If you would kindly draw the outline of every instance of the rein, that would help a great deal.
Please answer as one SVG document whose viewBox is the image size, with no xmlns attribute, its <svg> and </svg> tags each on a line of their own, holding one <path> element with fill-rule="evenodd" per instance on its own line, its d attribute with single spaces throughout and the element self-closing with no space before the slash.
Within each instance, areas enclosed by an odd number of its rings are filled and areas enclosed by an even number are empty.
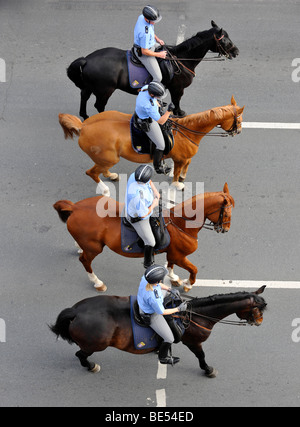
<svg viewBox="0 0 300 427">
<path fill-rule="evenodd" d="M 231 129 L 225 133 L 215 132 L 209 132 L 211 133 L 206 132 L 198 131 L 190 129 L 187 127 L 171 119 L 167 120 L 171 123 L 171 127 L 173 131 L 178 132 L 187 139 L 199 148 L 199 144 L 194 141 L 183 132 L 183 130 L 184 130 L 196 135 L 219 136 L 222 137 L 227 137 L 229 136 L 229 132 L 231 132 Z"/>
<path fill-rule="evenodd" d="M 240 117 L 237 115 L 237 111 L 235 106 L 233 106 L 234 108 L 234 121 L 231 128 L 222 133 L 218 132 L 205 132 L 193 130 L 171 119 L 168 119 L 168 121 L 171 125 L 171 129 L 176 132 L 178 132 L 192 143 L 198 147 L 199 147 L 199 143 L 197 143 L 187 136 L 183 131 L 187 131 L 195 135 L 217 136 L 222 137 L 235 136 L 237 132 L 237 119 Z"/>
<path fill-rule="evenodd" d="M 207 217 L 219 211 L 220 211 L 220 215 L 217 223 L 212 223 L 212 221 L 208 224 L 205 223 L 206 219 L 200 228 L 209 229 L 207 230 L 213 231 L 217 226 L 217 230 L 221 228 L 223 224 L 226 224 L 230 222 L 230 221 L 223 222 L 223 217 L 225 208 L 226 209 L 228 209 L 233 207 L 232 203 L 231 205 L 227 206 L 222 205 L 216 210 L 208 214 Z M 198 241 L 198 237 L 193 236 L 188 233 L 177 225 L 177 224 L 173 222 L 171 218 L 170 218 L 168 222 L 165 225 L 165 229 L 169 224 L 173 225 L 180 231 L 192 238 Z M 186 221 L 193 221 L 194 219 L 181 216 L 177 216 L 177 217 L 185 220 Z M 174 201 L 169 200 L 169 202 L 173 203 L 175 205 Z"/>
</svg>

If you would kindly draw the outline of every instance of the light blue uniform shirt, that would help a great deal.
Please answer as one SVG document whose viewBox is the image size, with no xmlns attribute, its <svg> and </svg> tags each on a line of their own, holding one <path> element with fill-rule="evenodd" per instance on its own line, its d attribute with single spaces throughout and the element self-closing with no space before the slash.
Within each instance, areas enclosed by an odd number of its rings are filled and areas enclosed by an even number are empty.
<svg viewBox="0 0 300 427">
<path fill-rule="evenodd" d="M 159 112 L 159 107 L 156 99 L 151 97 L 148 91 L 149 90 L 143 90 L 148 86 L 144 86 L 140 92 L 139 93 L 136 100 L 136 106 L 135 111 L 139 118 L 142 119 L 146 119 L 150 117 L 154 120 L 157 121 L 159 120 L 161 116 Z"/>
<path fill-rule="evenodd" d="M 154 25 L 147 22 L 146 21 L 143 15 L 140 15 L 137 20 L 134 30 L 134 43 L 142 48 L 147 49 L 151 49 L 155 44 L 155 40 Z"/>
<path fill-rule="evenodd" d="M 143 220 L 150 217 L 152 212 L 147 215 L 149 208 L 152 204 L 154 199 L 153 192 L 149 182 L 144 184 L 138 183 L 135 179 L 135 173 L 132 173 L 129 178 L 127 185 L 125 200 L 125 204 L 126 212 L 129 216 L 134 217 L 144 217 Z"/>
<path fill-rule="evenodd" d="M 149 290 L 148 292 L 146 289 L 147 281 L 143 275 L 140 283 L 137 296 L 138 306 L 145 312 L 143 313 L 151 314 L 155 313 L 162 314 L 165 310 L 163 303 L 164 298 L 163 297 L 161 288 L 159 284 L 153 286 L 153 291 Z"/>
</svg>

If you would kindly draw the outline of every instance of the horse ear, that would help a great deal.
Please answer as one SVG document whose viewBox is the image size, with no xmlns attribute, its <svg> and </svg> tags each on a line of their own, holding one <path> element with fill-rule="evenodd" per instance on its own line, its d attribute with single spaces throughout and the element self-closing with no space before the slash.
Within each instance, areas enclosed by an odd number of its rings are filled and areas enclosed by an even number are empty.
<svg viewBox="0 0 300 427">
<path fill-rule="evenodd" d="M 239 114 L 237 115 L 241 115 L 243 113 L 245 106 L 244 106 L 240 108 L 237 113 Z"/>
<path fill-rule="evenodd" d="M 212 27 L 217 28 L 219 28 L 217 24 L 216 24 L 214 20 L 212 20 L 211 23 Z"/>
<path fill-rule="evenodd" d="M 229 193 L 228 185 L 229 184 L 225 183 L 223 188 L 223 192 L 226 193 L 230 194 Z"/>
<path fill-rule="evenodd" d="M 237 106 L 237 104 L 235 100 L 234 95 L 232 95 L 231 101 L 231 105 Z"/>
<path fill-rule="evenodd" d="M 253 292 L 258 295 L 264 292 L 264 291 L 266 287 L 266 285 L 262 285 L 264 286 L 260 287 L 257 291 Z"/>
</svg>

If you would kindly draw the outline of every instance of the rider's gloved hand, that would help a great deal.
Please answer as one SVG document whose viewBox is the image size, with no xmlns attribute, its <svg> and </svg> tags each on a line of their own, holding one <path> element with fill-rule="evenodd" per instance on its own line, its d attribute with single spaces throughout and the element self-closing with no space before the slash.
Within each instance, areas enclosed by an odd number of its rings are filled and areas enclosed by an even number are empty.
<svg viewBox="0 0 300 427">
<path fill-rule="evenodd" d="M 187 309 L 187 304 L 188 303 L 184 302 L 182 303 L 177 307 L 179 312 L 184 311 L 188 310 Z"/>
</svg>

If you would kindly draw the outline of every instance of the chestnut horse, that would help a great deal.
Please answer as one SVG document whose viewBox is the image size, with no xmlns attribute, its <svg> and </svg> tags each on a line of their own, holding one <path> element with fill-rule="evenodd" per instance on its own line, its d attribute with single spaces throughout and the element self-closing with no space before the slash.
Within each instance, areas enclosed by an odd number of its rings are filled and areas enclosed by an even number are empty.
<svg viewBox="0 0 300 427">
<path fill-rule="evenodd" d="M 150 154 L 139 154 L 132 148 L 130 126 L 131 115 L 115 111 L 107 111 L 96 115 L 83 122 L 75 116 L 66 114 L 59 114 L 59 122 L 63 129 L 65 137 L 73 139 L 74 135 L 79 136 L 78 143 L 80 147 L 95 163 L 93 167 L 85 172 L 99 185 L 100 193 L 109 196 L 109 188 L 98 178 L 101 173 L 112 180 L 117 180 L 119 175 L 108 170 L 118 163 L 121 157 L 136 163 L 148 163 L 152 161 Z M 173 184 L 179 191 L 185 187 L 179 180 L 184 181 L 192 157 L 196 155 L 201 139 L 218 125 L 232 136 L 241 132 L 242 128 L 242 115 L 244 108 L 238 107 L 233 96 L 230 105 L 219 107 L 182 118 L 173 119 L 174 147 L 166 157 L 174 160 L 174 173 Z"/>
<path fill-rule="evenodd" d="M 231 216 L 234 200 L 230 193 L 226 182 L 222 191 L 198 194 L 172 208 L 164 213 L 165 223 L 170 235 L 170 245 L 159 252 L 167 252 L 169 276 L 173 285 L 179 287 L 182 283 L 178 276 L 173 273 L 174 264 L 190 272 L 190 277 L 183 282 L 185 292 L 189 291 L 196 280 L 197 268 L 187 259 L 187 255 L 195 252 L 198 246 L 198 240 L 197 235 L 204 225 L 206 219 L 210 220 L 214 229 L 218 232 L 228 232 L 231 224 Z M 62 221 L 66 223 L 68 230 L 75 240 L 82 251 L 79 259 L 87 272 L 90 280 L 98 291 L 106 291 L 107 287 L 95 274 L 92 269 L 91 264 L 94 258 L 103 251 L 104 246 L 108 246 L 113 251 L 126 257 L 143 257 L 143 253 L 130 253 L 122 251 L 121 240 L 121 225 L 123 204 L 105 196 L 99 196 L 82 200 L 76 203 L 66 200 L 60 200 L 53 205 Z"/>
<path fill-rule="evenodd" d="M 135 349 L 131 324 L 130 304 L 129 297 L 111 296 L 106 295 L 89 298 L 79 302 L 71 308 L 64 309 L 59 315 L 55 324 L 49 327 L 53 332 L 71 344 L 75 343 L 81 348 L 76 354 L 82 366 L 87 368 L 91 372 L 99 372 L 100 366 L 87 360 L 95 352 L 103 351 L 109 346 L 135 354 L 144 354 L 152 352 L 156 348 L 144 349 Z M 249 324 L 259 326 L 263 321 L 263 312 L 267 304 L 260 294 L 264 291 L 265 285 L 254 292 L 241 292 L 212 296 L 204 298 L 193 298 L 188 304 L 186 314 L 181 313 L 175 316 L 184 318 L 184 322 L 186 329 L 180 341 L 192 351 L 198 359 L 200 367 L 204 371 L 206 376 L 213 378 L 217 375 L 217 370 L 207 365 L 202 347 L 202 343 L 208 339 L 214 326 L 217 322 L 241 325 Z M 244 322 L 223 319 L 234 313 Z"/>
</svg>

